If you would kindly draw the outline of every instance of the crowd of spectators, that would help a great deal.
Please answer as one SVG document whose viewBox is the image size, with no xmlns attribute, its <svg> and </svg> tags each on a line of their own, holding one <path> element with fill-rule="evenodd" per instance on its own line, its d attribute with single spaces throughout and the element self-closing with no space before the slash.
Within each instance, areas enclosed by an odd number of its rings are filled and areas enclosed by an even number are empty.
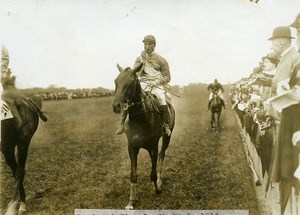
<svg viewBox="0 0 300 215">
<path fill-rule="evenodd" d="M 34 96 L 41 99 L 42 100 L 56 100 L 73 99 L 90 98 L 101 97 L 112 96 L 114 92 L 111 90 L 100 87 L 96 88 L 71 89 L 69 89 L 62 87 L 59 88 L 53 87 L 49 88 L 39 88 L 27 89 L 21 90 L 23 94 L 28 96 L 29 95 Z"/>
<path fill-rule="evenodd" d="M 242 126 L 249 135 L 252 143 L 254 144 L 261 159 L 263 175 L 268 175 L 268 181 L 272 183 L 279 183 L 281 194 L 285 193 L 289 193 L 292 187 L 296 190 L 295 192 L 299 197 L 300 183 L 300 168 L 299 164 L 300 142 L 300 121 L 299 117 L 300 113 L 300 13 L 291 25 L 287 26 L 281 26 L 274 28 L 272 36 L 268 39 L 271 43 L 272 50 L 268 51 L 266 55 L 261 58 L 257 66 L 247 78 L 243 78 L 231 87 L 232 103 L 232 109 L 236 110 L 242 125 Z M 283 213 L 288 200 L 288 195 L 281 195 L 281 212 Z M 297 32 L 297 37 L 292 37 L 291 30 L 294 28 Z M 292 46 L 294 38 L 296 41 L 296 47 Z"/>
</svg>

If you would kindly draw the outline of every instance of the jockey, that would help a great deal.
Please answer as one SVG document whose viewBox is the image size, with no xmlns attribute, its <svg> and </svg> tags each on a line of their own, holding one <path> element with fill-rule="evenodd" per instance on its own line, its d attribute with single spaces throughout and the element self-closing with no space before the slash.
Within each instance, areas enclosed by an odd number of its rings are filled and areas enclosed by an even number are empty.
<svg viewBox="0 0 300 215">
<path fill-rule="evenodd" d="M 209 109 L 210 109 L 211 102 L 213 97 L 213 92 L 217 92 L 218 95 L 221 100 L 221 103 L 225 110 L 226 108 L 223 95 L 224 90 L 222 85 L 219 83 L 217 79 L 216 80 L 215 78 L 214 83 L 209 84 L 207 89 L 211 92 L 209 96 L 208 110 Z"/>
<path fill-rule="evenodd" d="M 143 40 L 144 46 L 144 50 L 139 57 L 138 56 L 135 62 L 134 67 L 135 68 L 143 62 L 143 67 L 137 74 L 141 83 L 142 88 L 146 91 L 150 92 L 156 96 L 161 106 L 161 115 L 163 122 L 163 128 L 164 132 L 167 136 L 171 136 L 171 131 L 169 126 L 170 118 L 166 98 L 165 92 L 162 90 L 164 87 L 171 79 L 170 74 L 168 62 L 161 56 L 154 52 L 156 45 L 156 40 L 154 36 L 150 35 L 146 35 Z M 127 116 L 127 111 L 123 111 L 121 123 L 121 127 L 117 130 L 116 134 L 118 135 L 123 133 L 125 129 L 124 128 L 125 121 Z"/>
<path fill-rule="evenodd" d="M 23 97 L 19 95 L 15 86 L 15 76 L 11 76 L 11 72 L 9 68 L 8 69 L 9 61 L 9 55 L 7 49 L 3 46 L 2 45 L 1 65 L 1 82 L 3 89 L 3 91 L 1 95 L 1 99 L 6 102 L 8 103 L 9 108 L 16 120 L 17 127 L 18 129 L 22 127 L 23 120 L 19 112 L 17 107 L 17 103 L 18 101 L 23 99 Z"/>
</svg>

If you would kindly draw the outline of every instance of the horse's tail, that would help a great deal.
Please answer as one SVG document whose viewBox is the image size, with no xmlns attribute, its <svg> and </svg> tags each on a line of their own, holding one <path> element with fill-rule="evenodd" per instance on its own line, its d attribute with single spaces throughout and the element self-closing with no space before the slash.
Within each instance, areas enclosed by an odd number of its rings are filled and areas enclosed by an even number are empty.
<svg viewBox="0 0 300 215">
<path fill-rule="evenodd" d="M 29 104 L 33 104 L 32 105 L 38 114 L 41 120 L 45 122 L 48 120 L 46 116 L 45 116 L 41 110 L 33 100 L 29 98 L 26 99 L 31 103 Z"/>
</svg>

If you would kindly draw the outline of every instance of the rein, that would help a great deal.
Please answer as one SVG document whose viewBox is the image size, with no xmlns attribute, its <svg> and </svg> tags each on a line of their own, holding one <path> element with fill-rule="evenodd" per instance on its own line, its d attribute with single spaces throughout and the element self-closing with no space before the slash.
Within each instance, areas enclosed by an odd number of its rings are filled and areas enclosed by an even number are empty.
<svg viewBox="0 0 300 215">
<path fill-rule="evenodd" d="M 134 82 L 134 87 L 135 87 L 131 97 L 131 99 L 128 99 L 126 103 L 124 103 L 124 105 L 122 109 L 124 110 L 128 110 L 131 107 L 138 105 L 144 104 L 147 99 L 148 101 L 149 96 L 150 98 L 150 93 L 145 97 L 147 98 L 143 98 L 142 96 L 141 101 L 137 102 L 132 102 L 130 101 L 131 100 L 133 100 L 132 98 L 134 97 L 132 96 L 135 96 L 137 89 L 138 79 L 136 78 Z M 143 94 L 145 94 L 143 90 L 141 89 Z"/>
</svg>

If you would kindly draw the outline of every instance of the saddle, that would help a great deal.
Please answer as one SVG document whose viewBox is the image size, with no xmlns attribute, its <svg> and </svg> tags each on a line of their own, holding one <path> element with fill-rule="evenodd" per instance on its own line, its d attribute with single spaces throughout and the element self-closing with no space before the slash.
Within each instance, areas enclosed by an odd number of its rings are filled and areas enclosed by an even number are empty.
<svg viewBox="0 0 300 215">
<path fill-rule="evenodd" d="M 21 114 L 20 113 L 20 106 L 23 105 L 27 106 L 27 107 L 36 111 L 41 119 L 44 121 L 47 121 L 47 117 L 44 116 L 40 109 L 35 103 L 35 102 L 30 99 L 23 96 L 18 96 L 13 99 L 9 98 L 2 98 L 1 101 L 1 120 L 3 120 L 2 118 L 2 114 L 5 119 L 13 118 L 17 118 L 15 114 L 19 114 L 19 117 L 21 117 L 22 123 L 21 127 L 22 126 L 27 123 L 26 120 L 26 118 Z"/>
<path fill-rule="evenodd" d="M 161 106 L 156 96 L 153 94 L 149 92 L 145 92 L 147 98 L 145 102 L 147 103 L 149 107 L 148 111 L 151 112 L 156 112 L 161 113 Z"/>
</svg>

